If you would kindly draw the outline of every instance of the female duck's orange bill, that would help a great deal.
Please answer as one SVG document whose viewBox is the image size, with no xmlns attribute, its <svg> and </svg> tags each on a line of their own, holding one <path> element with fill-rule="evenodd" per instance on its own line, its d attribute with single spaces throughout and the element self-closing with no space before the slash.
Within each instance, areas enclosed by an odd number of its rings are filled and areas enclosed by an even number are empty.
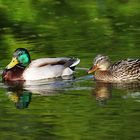
<svg viewBox="0 0 140 140">
<path fill-rule="evenodd" d="M 88 74 L 92 73 L 97 70 L 98 66 L 97 68 L 97 65 L 96 65 L 92 67 L 88 70 Z"/>
<path fill-rule="evenodd" d="M 11 61 L 7 66 L 6 69 L 11 69 L 12 68 L 19 63 L 16 57 L 13 57 Z"/>
</svg>

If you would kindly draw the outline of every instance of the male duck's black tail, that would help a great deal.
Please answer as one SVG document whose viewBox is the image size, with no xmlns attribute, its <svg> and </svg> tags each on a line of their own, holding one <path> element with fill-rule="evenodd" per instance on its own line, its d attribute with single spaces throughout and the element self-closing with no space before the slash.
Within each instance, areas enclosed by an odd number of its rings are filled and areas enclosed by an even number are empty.
<svg viewBox="0 0 140 140">
<path fill-rule="evenodd" d="M 72 58 L 70 59 L 65 63 L 65 67 L 69 67 L 70 69 L 74 71 L 74 70 L 77 64 L 78 65 L 80 61 L 80 59 L 76 58 Z"/>
</svg>

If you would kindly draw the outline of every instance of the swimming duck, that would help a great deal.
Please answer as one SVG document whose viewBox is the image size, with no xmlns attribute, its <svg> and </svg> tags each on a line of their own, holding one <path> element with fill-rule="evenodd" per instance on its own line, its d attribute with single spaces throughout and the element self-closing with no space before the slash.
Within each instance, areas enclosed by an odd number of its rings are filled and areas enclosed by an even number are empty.
<svg viewBox="0 0 140 140">
<path fill-rule="evenodd" d="M 29 52 L 24 48 L 19 48 L 17 49 L 16 49 L 13 55 L 12 61 L 8 64 L 6 68 L 3 72 L 2 77 L 4 81 L 8 81 L 23 80 L 38 80 L 42 79 L 60 77 L 69 76 L 73 74 L 75 66 L 81 61 L 77 58 L 42 58 L 31 61 Z"/>
<path fill-rule="evenodd" d="M 95 71 L 95 79 L 100 81 L 109 82 L 127 82 L 136 81 L 140 81 L 140 59 L 130 59 L 122 60 L 116 63 L 112 64 L 111 63 L 108 57 L 106 56 L 101 55 L 97 55 L 93 61 L 93 67 L 91 67 L 88 71 L 88 73 L 91 73 Z"/>
</svg>

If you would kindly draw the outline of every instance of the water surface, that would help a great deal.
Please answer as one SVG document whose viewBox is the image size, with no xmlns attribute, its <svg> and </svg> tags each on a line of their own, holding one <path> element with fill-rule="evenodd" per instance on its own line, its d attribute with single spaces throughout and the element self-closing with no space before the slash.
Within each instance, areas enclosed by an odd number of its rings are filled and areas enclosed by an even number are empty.
<svg viewBox="0 0 140 140">
<path fill-rule="evenodd" d="M 10 61 L 14 50 L 19 47 L 24 47 L 29 50 L 32 59 L 43 57 L 77 57 L 82 60 L 75 72 L 75 78 L 67 80 L 62 80 L 61 78 L 37 81 L 33 82 L 29 81 L 25 83 L 21 82 L 8 82 L 6 83 L 0 82 L 0 131 L 1 139 L 8 140 L 36 140 L 40 139 L 57 140 L 116 140 L 136 140 L 140 139 L 140 83 L 114 84 L 100 83 L 94 80 L 93 75 L 87 75 L 87 70 L 92 64 L 92 59 L 98 54 L 108 55 L 113 62 L 127 58 L 139 58 L 139 39 L 140 35 L 139 30 L 139 20 L 140 14 L 139 7 L 139 1 L 128 0 L 106 1 L 99 0 L 93 1 L 92 0 L 80 1 L 70 0 L 72 1 L 60 0 L 24 1 L 15 0 L 14 2 L 9 0 L 6 1 L 0 0 L 0 68 L 1 72 Z"/>
</svg>

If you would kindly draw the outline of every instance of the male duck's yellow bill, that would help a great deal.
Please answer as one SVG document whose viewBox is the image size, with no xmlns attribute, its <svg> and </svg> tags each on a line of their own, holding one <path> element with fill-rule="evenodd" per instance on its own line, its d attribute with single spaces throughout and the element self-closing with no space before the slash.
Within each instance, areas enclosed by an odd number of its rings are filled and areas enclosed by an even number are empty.
<svg viewBox="0 0 140 140">
<path fill-rule="evenodd" d="M 92 67 L 88 70 L 88 74 L 92 73 L 97 70 L 98 66 L 96 65 Z"/>
<path fill-rule="evenodd" d="M 7 66 L 6 69 L 11 69 L 12 68 L 19 63 L 16 57 L 13 57 L 11 61 Z"/>
</svg>

